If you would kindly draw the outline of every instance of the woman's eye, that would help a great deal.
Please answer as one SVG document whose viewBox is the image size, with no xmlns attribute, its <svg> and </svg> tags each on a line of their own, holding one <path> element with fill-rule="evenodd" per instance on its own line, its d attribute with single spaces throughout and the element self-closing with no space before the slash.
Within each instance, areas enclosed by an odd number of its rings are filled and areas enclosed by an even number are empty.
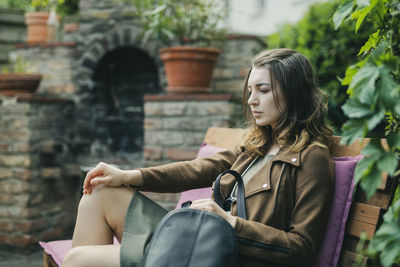
<svg viewBox="0 0 400 267">
<path fill-rule="evenodd" d="M 264 94 L 265 93 L 267 93 L 271 90 L 269 89 L 260 89 L 260 92 Z"/>
</svg>

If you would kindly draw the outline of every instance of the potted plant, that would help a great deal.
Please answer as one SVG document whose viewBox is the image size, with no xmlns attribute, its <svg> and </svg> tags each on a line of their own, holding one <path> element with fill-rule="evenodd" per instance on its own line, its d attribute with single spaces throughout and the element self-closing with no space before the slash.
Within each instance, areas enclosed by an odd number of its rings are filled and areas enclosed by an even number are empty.
<svg viewBox="0 0 400 267">
<path fill-rule="evenodd" d="M 223 14 L 222 7 L 218 6 L 214 1 L 194 0 L 135 0 L 135 5 L 139 16 L 143 24 L 143 41 L 146 42 L 151 39 L 162 43 L 165 47 L 159 50 L 161 60 L 163 61 L 168 85 L 167 92 L 172 93 L 202 93 L 209 92 L 213 69 L 219 54 L 219 50 L 213 47 L 224 39 L 226 34 L 226 30 L 220 26 L 223 18 Z"/>
<path fill-rule="evenodd" d="M 11 74 L 8 69 L 4 67 L 2 70 L 2 73 L 0 73 L 0 94 L 10 96 L 23 93 L 26 94 L 31 94 L 35 93 L 37 89 L 42 78 L 42 75 L 38 74 L 30 73 L 27 62 L 23 61 L 19 56 L 15 56 L 15 54 L 11 54 L 10 58 L 11 64 Z"/>
<path fill-rule="evenodd" d="M 58 24 L 60 20 L 60 16 L 56 16 L 54 12 L 58 4 L 62 4 L 65 0 L 31 0 L 29 5 L 27 5 L 27 11 L 25 14 L 25 20 L 27 27 L 27 43 L 33 44 L 38 43 L 46 43 L 50 39 L 55 39 L 55 29 L 49 28 L 48 23 L 50 15 L 50 11 L 52 11 L 55 18 L 51 19 L 53 24 Z"/>
</svg>

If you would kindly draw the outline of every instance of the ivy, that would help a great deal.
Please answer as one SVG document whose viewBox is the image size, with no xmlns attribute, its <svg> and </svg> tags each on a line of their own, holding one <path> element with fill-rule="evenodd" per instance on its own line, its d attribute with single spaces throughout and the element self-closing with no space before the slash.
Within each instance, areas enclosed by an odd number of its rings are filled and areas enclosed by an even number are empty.
<svg viewBox="0 0 400 267">
<path fill-rule="evenodd" d="M 399 58 L 400 52 L 400 2 L 395 0 L 343 0 L 332 18 L 336 28 L 350 21 L 354 21 L 356 34 L 366 22 L 373 22 L 375 26 L 372 30 L 367 41 L 360 49 L 358 53 L 360 60 L 347 68 L 342 84 L 348 86 L 347 92 L 349 97 L 342 109 L 349 119 L 342 127 L 342 143 L 349 144 L 363 137 L 371 137 L 371 141 L 362 151 L 364 157 L 357 166 L 355 172 L 355 182 L 359 183 L 369 198 L 373 195 L 381 183 L 381 176 L 387 174 L 392 177 L 400 175 L 399 167 L 400 141 L 400 62 Z M 400 262 L 400 192 L 398 187 L 394 200 L 384 217 L 384 221 L 371 241 L 365 253 L 371 257 L 379 257 L 380 263 L 385 267 Z M 381 136 L 377 130 L 385 124 L 385 136 Z M 387 147 L 382 146 L 381 137 L 386 137 Z"/>
</svg>

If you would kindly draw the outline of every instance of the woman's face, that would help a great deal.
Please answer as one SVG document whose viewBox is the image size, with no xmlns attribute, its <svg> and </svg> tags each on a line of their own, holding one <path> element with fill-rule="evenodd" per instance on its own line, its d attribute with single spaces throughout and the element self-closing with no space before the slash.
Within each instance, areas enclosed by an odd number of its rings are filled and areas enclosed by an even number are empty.
<svg viewBox="0 0 400 267">
<path fill-rule="evenodd" d="M 279 120 L 282 114 L 279 108 L 283 109 L 285 106 L 281 90 L 278 86 L 277 81 L 273 84 L 278 87 L 274 89 L 277 99 L 279 103 L 277 104 L 274 99 L 272 91 L 271 79 L 269 70 L 262 68 L 253 68 L 249 76 L 248 83 L 248 90 L 249 94 L 248 103 L 255 119 L 256 124 L 259 126 L 270 126 L 274 128 Z"/>
</svg>

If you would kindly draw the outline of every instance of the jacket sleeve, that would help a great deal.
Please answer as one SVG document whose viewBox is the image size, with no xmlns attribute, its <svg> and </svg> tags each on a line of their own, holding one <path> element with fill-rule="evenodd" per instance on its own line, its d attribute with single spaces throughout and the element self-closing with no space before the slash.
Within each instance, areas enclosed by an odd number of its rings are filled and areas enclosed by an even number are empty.
<svg viewBox="0 0 400 267">
<path fill-rule="evenodd" d="M 141 171 L 143 179 L 143 183 L 141 190 L 145 191 L 160 192 L 180 192 L 196 188 L 208 187 L 212 185 L 218 174 L 231 167 L 236 160 L 241 151 L 240 145 L 231 149 L 217 153 L 207 158 L 199 158 L 189 161 L 176 162 L 156 167 L 144 168 L 138 169 Z"/>
<path fill-rule="evenodd" d="M 310 266 L 315 257 L 324 235 L 331 204 L 334 187 L 334 175 L 333 162 L 330 158 L 329 153 L 322 149 L 311 149 L 304 156 L 303 162 L 297 171 L 296 194 L 294 207 L 291 214 L 288 231 L 280 230 L 255 221 L 248 221 L 238 217 L 236 222 L 235 229 L 237 233 L 239 242 L 239 249 L 242 254 L 279 265 L 283 265 Z"/>
</svg>

